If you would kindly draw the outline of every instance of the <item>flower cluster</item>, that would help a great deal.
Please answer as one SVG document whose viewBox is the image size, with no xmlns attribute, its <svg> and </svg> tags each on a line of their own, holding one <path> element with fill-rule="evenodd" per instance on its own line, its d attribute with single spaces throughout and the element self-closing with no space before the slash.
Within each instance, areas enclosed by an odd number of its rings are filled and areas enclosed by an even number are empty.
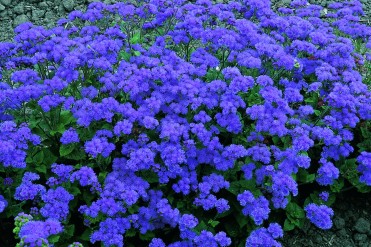
<svg viewBox="0 0 371 247">
<path fill-rule="evenodd" d="M 45 222 L 43 221 L 32 221 L 28 222 L 21 227 L 19 234 L 20 239 L 21 237 L 21 243 L 25 246 L 43 246 L 44 244 L 48 245 L 48 243 L 47 239 L 50 235 L 54 235 L 59 233 L 62 232 L 62 228 L 61 223 L 55 220 L 46 220 Z"/>
<path fill-rule="evenodd" d="M 307 214 L 308 219 L 315 225 L 321 229 L 329 229 L 332 227 L 332 223 L 331 218 L 332 217 L 334 213 L 332 209 L 325 205 L 317 205 L 313 203 L 309 203 L 305 208 L 305 210 Z"/>
</svg>

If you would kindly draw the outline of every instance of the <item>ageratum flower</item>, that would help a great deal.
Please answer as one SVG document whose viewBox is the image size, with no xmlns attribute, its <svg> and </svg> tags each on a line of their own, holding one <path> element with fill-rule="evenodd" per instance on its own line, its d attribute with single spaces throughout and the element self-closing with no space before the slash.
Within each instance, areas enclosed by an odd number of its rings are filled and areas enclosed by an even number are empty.
<svg viewBox="0 0 371 247">
<path fill-rule="evenodd" d="M 49 236 L 58 234 L 58 233 L 62 232 L 63 228 L 60 222 L 54 219 L 49 219 L 45 221 L 30 221 L 25 223 L 21 228 L 19 234 L 19 236 L 27 246 L 42 246 L 42 244 L 49 244 L 48 240 L 47 239 Z"/>
<path fill-rule="evenodd" d="M 281 226 L 276 223 L 272 223 L 267 227 L 269 228 L 259 228 L 251 232 L 250 236 L 247 238 L 245 247 L 279 247 L 283 246 L 277 241 L 278 238 L 282 238 L 283 236 L 283 231 L 281 227 Z"/>
<path fill-rule="evenodd" d="M 4 211 L 8 204 L 9 203 L 5 200 L 4 196 L 0 195 L 0 213 Z"/>
<path fill-rule="evenodd" d="M 65 220 L 69 213 L 68 207 L 69 208 L 68 204 L 74 197 L 69 193 L 62 187 L 58 187 L 55 189 L 49 189 L 46 193 L 42 195 L 41 199 L 43 200 L 45 204 L 44 205 L 40 210 L 41 215 L 46 218 L 52 218 L 60 221 Z"/>
<path fill-rule="evenodd" d="M 325 205 L 317 205 L 313 203 L 309 203 L 304 209 L 305 210 L 307 214 L 307 218 L 315 225 L 321 229 L 330 229 L 332 226 L 332 222 L 331 217 L 332 217 L 334 213 L 332 209 Z"/>
<path fill-rule="evenodd" d="M 256 225 L 260 225 L 262 224 L 264 220 L 268 219 L 270 211 L 269 206 L 269 202 L 264 196 L 260 196 L 257 198 L 249 191 L 244 191 L 243 193 L 238 195 L 237 199 L 240 203 L 240 205 L 244 207 L 242 211 L 244 215 L 249 216 L 253 219 Z"/>
<path fill-rule="evenodd" d="M 357 160 L 358 164 L 357 170 L 361 173 L 360 180 L 361 182 L 366 184 L 367 185 L 371 185 L 371 153 L 363 151 L 358 157 Z"/>
</svg>

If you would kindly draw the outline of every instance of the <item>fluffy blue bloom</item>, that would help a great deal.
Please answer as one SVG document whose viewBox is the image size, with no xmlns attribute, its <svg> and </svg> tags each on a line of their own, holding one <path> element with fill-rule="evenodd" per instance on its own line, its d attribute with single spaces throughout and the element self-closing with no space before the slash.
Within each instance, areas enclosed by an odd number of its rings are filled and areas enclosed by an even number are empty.
<svg viewBox="0 0 371 247">
<path fill-rule="evenodd" d="M 338 169 L 333 165 L 334 164 L 323 159 L 321 159 L 320 162 L 323 165 L 318 169 L 317 174 L 318 172 L 318 178 L 317 176 L 316 181 L 321 185 L 331 185 L 334 181 L 334 180 L 338 178 L 340 173 Z"/>
<path fill-rule="evenodd" d="M 304 209 L 306 211 L 307 217 L 313 224 L 321 229 L 330 229 L 332 226 L 332 222 L 331 217 L 332 217 L 334 213 L 332 209 L 325 205 L 317 205 L 313 203 L 309 203 Z"/>
<path fill-rule="evenodd" d="M 329 196 L 329 192 L 325 191 L 324 191 L 320 193 L 319 196 L 320 199 L 326 202 L 327 200 L 328 202 Z"/>
<path fill-rule="evenodd" d="M 63 133 L 60 140 L 62 144 L 65 144 L 76 143 L 80 141 L 78 134 L 73 128 L 71 128 L 67 130 L 63 132 Z"/>
<path fill-rule="evenodd" d="M 150 247 L 163 247 L 167 246 L 165 244 L 161 239 L 157 238 L 153 238 L 150 243 L 149 246 Z"/>
<path fill-rule="evenodd" d="M 114 128 L 114 134 L 118 136 L 120 136 L 122 134 L 128 135 L 132 132 L 133 124 L 128 120 L 118 121 Z"/>
<path fill-rule="evenodd" d="M 254 221 L 256 225 L 260 225 L 262 224 L 264 220 L 268 219 L 270 211 L 269 205 L 269 201 L 263 196 L 259 196 L 257 199 L 250 191 L 245 191 L 239 195 L 238 194 L 237 199 L 240 203 L 240 205 L 244 207 L 242 211 L 244 215 L 247 215 L 251 217 Z"/>
<path fill-rule="evenodd" d="M 47 238 L 52 235 L 55 235 L 62 232 L 63 228 L 60 222 L 54 219 L 49 219 L 45 221 L 30 221 L 24 224 L 21 228 L 19 232 L 19 237 L 23 240 L 25 244 L 30 244 L 30 246 L 34 246 L 31 244 L 39 243 L 43 243 L 48 244 Z M 42 246 L 40 245 L 35 245 L 38 246 Z"/>
<path fill-rule="evenodd" d="M 279 247 L 283 246 L 277 241 L 278 238 L 282 238 L 283 236 L 283 231 L 281 227 L 276 223 L 272 223 L 267 227 L 269 228 L 259 228 L 251 232 L 250 236 L 247 238 L 245 246 L 248 247 Z"/>
<path fill-rule="evenodd" d="M 363 151 L 357 158 L 358 165 L 357 170 L 361 173 L 360 180 L 361 182 L 366 184 L 367 185 L 371 185 L 371 153 Z"/>
<path fill-rule="evenodd" d="M 39 184 L 34 184 L 33 181 L 37 180 L 40 178 L 37 174 L 29 172 L 26 172 L 23 177 L 22 182 L 16 189 L 14 197 L 17 200 L 30 200 L 35 199 L 35 197 L 39 195 L 44 194 L 46 190 L 44 186 Z"/>
<path fill-rule="evenodd" d="M 96 157 L 100 154 L 104 157 L 108 157 L 111 152 L 115 149 L 115 145 L 111 143 L 109 143 L 106 137 L 99 137 L 101 138 L 96 137 L 91 140 L 92 141 L 87 141 L 85 144 L 85 152 L 89 154 L 93 156 L 91 157 Z"/>
<path fill-rule="evenodd" d="M 0 213 L 4 211 L 8 204 L 9 203 L 5 200 L 4 196 L 0 195 Z"/>
<path fill-rule="evenodd" d="M 61 221 L 65 219 L 68 216 L 69 212 L 69 203 L 74 197 L 69 193 L 62 187 L 58 187 L 55 189 L 50 189 L 44 194 L 41 197 L 45 204 L 40 210 L 40 213 L 46 218 L 51 218 L 56 219 Z"/>
</svg>

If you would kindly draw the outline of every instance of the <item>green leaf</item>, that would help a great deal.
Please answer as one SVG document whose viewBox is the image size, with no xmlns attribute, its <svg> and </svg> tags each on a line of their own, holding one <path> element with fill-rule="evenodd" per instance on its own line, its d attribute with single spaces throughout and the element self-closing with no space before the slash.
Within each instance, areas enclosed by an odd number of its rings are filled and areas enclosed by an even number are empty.
<svg viewBox="0 0 371 247">
<path fill-rule="evenodd" d="M 100 172 L 98 176 L 98 180 L 100 183 L 104 183 L 106 177 L 108 173 L 109 172 L 103 171 L 105 172 Z"/>
<path fill-rule="evenodd" d="M 48 236 L 48 241 L 51 243 L 57 243 L 59 240 L 60 236 L 58 235 L 53 235 L 49 237 Z"/>
<path fill-rule="evenodd" d="M 286 210 L 286 212 L 288 216 L 292 216 L 294 218 L 298 219 L 305 218 L 305 213 L 303 209 L 297 204 L 293 202 L 291 202 L 287 205 Z"/>
<path fill-rule="evenodd" d="M 136 32 L 133 36 L 132 38 L 131 36 L 130 42 L 131 44 L 135 44 L 139 43 L 141 38 L 140 36 L 141 36 L 140 32 Z"/>
<path fill-rule="evenodd" d="M 35 167 L 36 171 L 46 174 L 47 170 L 47 169 L 46 165 L 42 164 L 40 165 L 38 165 Z"/>
<path fill-rule="evenodd" d="M 152 232 L 148 232 L 145 234 L 139 234 L 139 238 L 144 241 L 148 241 L 154 238 L 155 236 L 156 235 Z"/>
<path fill-rule="evenodd" d="M 222 213 L 217 214 L 215 217 L 215 219 L 223 218 L 229 215 L 233 212 L 231 209 L 228 210 Z"/>
<path fill-rule="evenodd" d="M 56 133 L 62 134 L 64 133 L 66 129 L 65 130 L 65 125 L 62 123 L 58 124 L 55 128 L 56 129 L 51 130 L 50 133 L 53 137 Z"/>
<path fill-rule="evenodd" d="M 232 237 L 237 237 L 239 233 L 240 229 L 238 225 L 238 224 L 233 223 L 229 222 L 225 224 L 224 224 L 227 234 Z"/>
<path fill-rule="evenodd" d="M 199 233 L 203 230 L 208 229 L 208 227 L 204 221 L 202 221 L 193 229 L 198 233 Z"/>
<path fill-rule="evenodd" d="M 43 150 L 44 154 L 44 161 L 43 163 L 48 166 L 49 166 L 57 161 L 58 157 L 53 154 L 49 149 L 45 149 Z"/>
<path fill-rule="evenodd" d="M 75 225 L 67 225 L 69 226 L 65 226 L 64 229 L 64 233 L 71 237 L 75 236 L 74 235 L 75 227 Z"/>
<path fill-rule="evenodd" d="M 256 183 L 254 179 L 249 179 L 251 180 L 243 180 L 235 181 L 230 183 L 230 188 L 229 186 L 228 191 L 235 195 L 236 195 L 246 190 L 248 190 L 252 192 L 252 193 L 256 192 Z"/>
<path fill-rule="evenodd" d="M 33 156 L 33 162 L 36 164 L 42 164 L 44 159 L 44 153 L 42 150 L 40 151 Z"/>
<path fill-rule="evenodd" d="M 95 197 L 96 196 L 92 193 L 88 192 L 89 193 L 84 192 L 82 195 L 83 199 L 86 204 L 90 204 L 93 200 Z"/>
<path fill-rule="evenodd" d="M 332 192 L 337 193 L 341 192 L 341 191 L 344 186 L 344 180 L 343 178 L 339 178 L 339 179 L 334 181 L 334 182 L 330 187 Z"/>
<path fill-rule="evenodd" d="M 28 125 L 30 129 L 33 129 L 37 127 L 37 126 L 41 121 L 41 120 L 39 117 L 38 119 L 34 119 L 29 121 Z"/>
<path fill-rule="evenodd" d="M 81 192 L 79 188 L 75 186 L 72 186 L 70 190 L 71 194 L 75 196 L 79 195 L 80 193 L 81 195 Z"/>
<path fill-rule="evenodd" d="M 81 234 L 80 239 L 86 241 L 90 241 L 90 236 L 92 232 L 92 230 L 90 229 L 86 229 L 82 235 Z"/>
<path fill-rule="evenodd" d="M 133 54 L 136 56 L 140 56 L 141 54 L 141 52 L 139 51 L 133 51 Z"/>
<path fill-rule="evenodd" d="M 237 222 L 240 228 L 242 228 L 247 225 L 249 221 L 248 217 L 247 217 L 243 215 L 240 214 L 236 216 L 235 219 Z"/>
<path fill-rule="evenodd" d="M 219 221 L 209 220 L 208 223 L 210 225 L 214 228 L 220 223 Z"/>
<path fill-rule="evenodd" d="M 134 237 L 136 234 L 137 233 L 135 229 L 131 228 L 125 232 L 125 237 Z"/>
<path fill-rule="evenodd" d="M 21 203 L 15 204 L 7 207 L 5 213 L 6 211 L 6 216 L 7 218 L 14 217 L 20 213 L 20 212 L 25 211 L 22 208 L 25 203 L 26 205 L 26 201 L 22 201 Z"/>
<path fill-rule="evenodd" d="M 69 145 L 61 145 L 60 148 L 59 152 L 61 157 L 67 156 L 68 155 L 72 153 L 75 148 L 75 145 L 71 144 L 67 144 Z"/>
<path fill-rule="evenodd" d="M 309 172 L 308 171 L 304 169 L 300 169 L 297 175 L 297 180 L 300 182 L 305 183 L 309 183 L 314 181 L 315 179 L 315 174 L 309 174 Z"/>
<path fill-rule="evenodd" d="M 371 131 L 368 130 L 368 127 L 362 127 L 360 128 L 361 132 L 361 135 L 362 133 L 363 138 L 367 139 L 371 138 Z"/>
<path fill-rule="evenodd" d="M 59 122 L 64 125 L 67 125 L 73 122 L 75 122 L 75 118 L 74 118 L 72 113 L 71 112 L 66 110 L 62 110 L 60 114 L 60 117 Z"/>
<path fill-rule="evenodd" d="M 82 149 L 74 149 L 71 153 L 65 156 L 65 158 L 78 161 L 78 160 L 82 160 L 86 159 L 86 154 L 84 150 Z"/>
<path fill-rule="evenodd" d="M 149 170 L 144 170 L 146 171 L 142 171 L 141 174 L 142 176 L 141 177 L 145 180 L 150 183 L 157 183 L 159 181 L 157 173 L 154 172 Z"/>
<path fill-rule="evenodd" d="M 119 54 L 119 60 L 126 60 L 124 61 L 129 62 L 131 55 L 128 53 L 124 51 L 121 51 Z"/>
<path fill-rule="evenodd" d="M 283 226 L 284 231 L 290 231 L 294 229 L 295 227 L 295 225 L 291 223 L 287 218 L 284 223 L 284 228 Z"/>
</svg>

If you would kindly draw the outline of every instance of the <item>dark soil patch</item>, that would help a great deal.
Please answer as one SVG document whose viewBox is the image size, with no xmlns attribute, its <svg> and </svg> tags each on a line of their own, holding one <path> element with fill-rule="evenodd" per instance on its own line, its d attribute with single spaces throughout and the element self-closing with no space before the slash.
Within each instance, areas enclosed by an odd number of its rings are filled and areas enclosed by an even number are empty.
<svg viewBox="0 0 371 247">
<path fill-rule="evenodd" d="M 361 194 L 354 191 L 349 191 L 346 193 L 339 195 L 335 204 L 331 207 L 334 209 L 333 226 L 329 231 L 321 230 L 308 223 L 300 230 L 296 230 L 286 233 L 282 243 L 284 247 L 292 247 L 290 246 L 300 247 L 371 247 L 371 194 Z"/>
</svg>

